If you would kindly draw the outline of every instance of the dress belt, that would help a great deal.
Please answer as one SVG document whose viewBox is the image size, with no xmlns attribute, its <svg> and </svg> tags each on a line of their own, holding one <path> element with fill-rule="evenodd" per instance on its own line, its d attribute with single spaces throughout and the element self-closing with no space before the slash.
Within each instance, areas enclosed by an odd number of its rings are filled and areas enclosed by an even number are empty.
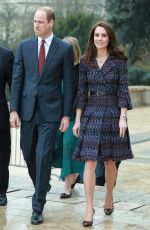
<svg viewBox="0 0 150 230">
<path fill-rule="evenodd" d="M 117 96 L 117 94 L 116 93 L 112 93 L 99 91 L 89 91 L 89 97 L 91 95 L 104 96 L 110 96 L 113 95 L 111 96 L 115 95 Z"/>
</svg>

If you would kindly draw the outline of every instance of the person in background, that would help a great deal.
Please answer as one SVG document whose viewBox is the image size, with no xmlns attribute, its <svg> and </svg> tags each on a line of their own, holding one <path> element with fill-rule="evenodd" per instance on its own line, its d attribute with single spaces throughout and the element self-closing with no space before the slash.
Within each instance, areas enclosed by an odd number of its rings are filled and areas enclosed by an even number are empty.
<svg viewBox="0 0 150 230">
<path fill-rule="evenodd" d="M 74 124 L 75 118 L 75 111 L 73 111 L 69 127 L 66 132 L 65 131 L 62 135 L 58 134 L 57 137 L 57 146 L 59 146 L 58 142 L 62 143 L 62 147 L 61 149 L 63 152 L 63 160 L 60 178 L 65 181 L 64 190 L 64 192 L 60 194 L 60 199 L 70 198 L 72 194 L 71 191 L 74 187 L 76 183 L 79 179 L 79 173 L 82 173 L 84 169 L 84 162 L 80 162 L 73 160 L 73 155 L 76 145 L 77 141 L 77 137 L 74 136 L 73 133 L 72 129 Z M 70 77 L 72 77 L 74 81 L 74 92 L 73 94 L 75 99 L 75 97 L 77 92 L 79 79 L 79 71 L 80 53 L 81 55 L 79 44 L 76 38 L 72 37 L 65 37 L 63 40 L 67 43 L 71 45 L 73 47 L 74 59 L 74 75 Z"/>
<path fill-rule="evenodd" d="M 11 127 L 15 128 L 19 127 L 20 119 L 21 117 L 21 147 L 28 169 L 29 174 L 33 182 L 35 189 L 32 199 L 32 210 L 31 223 L 35 225 L 43 223 L 43 217 L 42 213 L 46 202 L 46 195 L 49 187 L 50 165 L 52 161 L 53 149 L 53 143 L 55 139 L 58 128 L 64 133 L 69 126 L 72 109 L 73 99 L 73 79 L 70 77 L 74 74 L 73 55 L 73 50 L 71 46 L 55 36 L 52 31 L 55 19 L 55 14 L 52 8 L 46 6 L 42 6 L 37 9 L 34 16 L 34 29 L 36 37 L 31 38 L 20 42 L 16 55 L 13 74 L 11 91 L 10 116 L 10 123 Z M 64 91 L 62 92 L 62 79 L 64 84 Z"/>
<path fill-rule="evenodd" d="M 117 176 L 116 161 L 120 161 L 133 158 L 130 142 L 127 121 L 127 110 L 132 108 L 131 102 L 128 89 L 128 79 L 127 58 L 122 50 L 118 48 L 114 31 L 108 23 L 104 22 L 98 22 L 92 29 L 89 38 L 87 48 L 84 55 L 81 60 L 80 64 L 79 87 L 75 102 L 76 110 L 76 117 L 73 129 L 75 136 L 79 137 L 73 159 L 85 161 L 84 178 L 84 182 L 86 198 L 86 211 L 83 226 L 88 227 L 92 225 L 94 212 L 93 205 L 93 197 L 95 185 L 95 174 L 96 164 L 99 160 L 105 163 L 106 194 L 105 198 L 104 211 L 106 215 L 110 215 L 114 211 L 113 200 L 113 191 Z"/>
<path fill-rule="evenodd" d="M 14 56 L 12 51 L 6 48 L 2 47 L 0 47 L 0 206 L 5 206 L 7 203 L 7 198 L 6 193 L 8 188 L 9 178 L 9 168 L 8 170 L 9 165 L 11 149 L 10 131 L 9 120 L 9 112 L 6 95 L 6 85 L 8 85 L 10 91 L 12 77 L 14 58 Z"/>
</svg>

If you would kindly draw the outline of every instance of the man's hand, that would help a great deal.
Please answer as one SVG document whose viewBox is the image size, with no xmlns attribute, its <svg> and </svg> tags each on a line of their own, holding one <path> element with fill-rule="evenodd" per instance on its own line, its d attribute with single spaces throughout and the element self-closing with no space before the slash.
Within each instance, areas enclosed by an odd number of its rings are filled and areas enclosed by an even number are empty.
<svg viewBox="0 0 150 230">
<path fill-rule="evenodd" d="M 70 118 L 66 116 L 65 116 L 61 119 L 61 123 L 59 129 L 61 132 L 65 132 L 69 126 Z"/>
<path fill-rule="evenodd" d="M 10 126 L 13 128 L 19 128 L 20 126 L 20 120 L 17 112 L 15 111 L 14 111 L 10 113 Z"/>
</svg>

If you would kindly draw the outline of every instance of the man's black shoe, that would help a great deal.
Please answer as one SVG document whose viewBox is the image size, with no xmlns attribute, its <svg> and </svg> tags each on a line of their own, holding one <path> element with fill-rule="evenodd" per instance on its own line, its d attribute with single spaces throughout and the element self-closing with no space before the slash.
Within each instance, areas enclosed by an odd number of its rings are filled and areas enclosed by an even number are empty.
<svg viewBox="0 0 150 230">
<path fill-rule="evenodd" d="M 0 193 L 0 206 L 4 206 L 7 205 L 7 198 L 6 193 Z"/>
<path fill-rule="evenodd" d="M 41 213 L 37 211 L 33 211 L 32 214 L 31 220 L 31 224 L 35 225 L 39 225 L 39 224 L 43 223 L 43 218 L 42 213 Z"/>
</svg>

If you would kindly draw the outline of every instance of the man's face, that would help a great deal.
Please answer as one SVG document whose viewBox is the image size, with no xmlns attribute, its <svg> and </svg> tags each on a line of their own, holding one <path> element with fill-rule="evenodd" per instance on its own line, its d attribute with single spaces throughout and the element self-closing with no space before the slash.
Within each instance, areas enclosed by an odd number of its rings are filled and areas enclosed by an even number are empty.
<svg viewBox="0 0 150 230">
<path fill-rule="evenodd" d="M 51 34 L 54 21 L 51 19 L 48 23 L 46 12 L 41 10 L 37 10 L 34 17 L 34 30 L 35 34 L 43 39 L 47 38 L 50 34 Z"/>
</svg>

